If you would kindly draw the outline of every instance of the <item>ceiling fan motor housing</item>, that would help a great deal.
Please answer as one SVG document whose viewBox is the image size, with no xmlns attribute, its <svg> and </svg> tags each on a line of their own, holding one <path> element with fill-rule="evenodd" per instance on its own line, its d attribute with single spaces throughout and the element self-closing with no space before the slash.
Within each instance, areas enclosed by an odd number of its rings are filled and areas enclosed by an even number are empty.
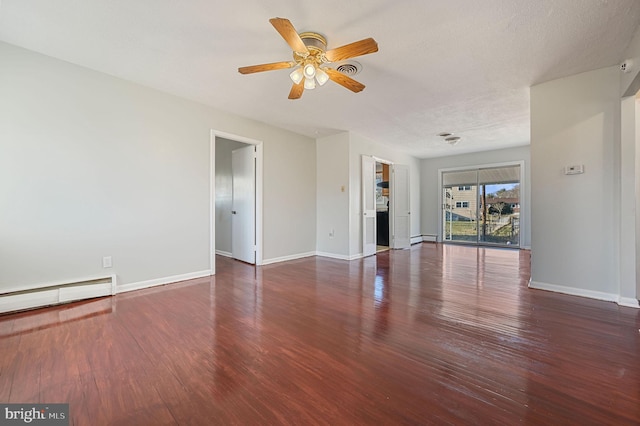
<svg viewBox="0 0 640 426">
<path fill-rule="evenodd" d="M 326 50 L 327 42 L 325 37 L 320 34 L 313 32 L 304 32 L 299 34 L 300 37 L 303 41 L 307 48 L 315 48 L 324 51 Z"/>
<path fill-rule="evenodd" d="M 314 32 L 304 32 L 299 34 L 300 37 L 309 51 L 308 57 L 306 53 L 301 54 L 297 52 L 293 52 L 293 56 L 296 63 L 303 65 L 306 63 L 313 63 L 318 66 L 327 61 L 322 56 L 326 50 L 327 42 L 325 37 L 318 33 Z M 355 76 L 361 71 L 362 65 L 355 61 L 350 60 L 337 63 L 332 67 L 341 73 L 348 76 Z"/>
<path fill-rule="evenodd" d="M 312 32 L 304 32 L 299 35 L 309 52 L 293 52 L 293 57 L 296 63 L 302 66 L 307 63 L 313 63 L 316 67 L 326 61 L 323 56 L 326 49 L 326 38 L 318 33 Z"/>
</svg>

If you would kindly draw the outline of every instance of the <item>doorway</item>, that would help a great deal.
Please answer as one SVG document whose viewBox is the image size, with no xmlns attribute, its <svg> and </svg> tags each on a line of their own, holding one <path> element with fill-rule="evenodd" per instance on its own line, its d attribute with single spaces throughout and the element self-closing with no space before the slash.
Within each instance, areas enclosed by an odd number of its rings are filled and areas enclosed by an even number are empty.
<svg viewBox="0 0 640 426">
<path fill-rule="evenodd" d="M 377 160 L 376 165 L 376 227 L 376 252 L 381 252 L 389 249 L 390 233 L 389 201 L 390 199 L 390 165 Z"/>
<path fill-rule="evenodd" d="M 449 171 L 441 171 L 442 223 L 442 241 L 472 244 L 493 245 L 516 248 L 520 246 L 521 177 L 522 165 L 517 164 L 495 167 L 486 167 Z"/>
<path fill-rule="evenodd" d="M 410 247 L 410 211 L 409 166 L 397 164 L 378 159 L 372 156 L 362 155 L 362 223 L 362 253 L 363 257 L 374 255 L 377 251 L 379 239 L 376 235 L 380 232 L 388 236 L 387 247 L 394 249 L 401 249 Z M 388 186 L 388 201 L 384 198 L 377 196 L 377 163 L 385 164 L 389 167 L 388 172 L 389 176 L 388 183 L 380 185 L 379 189 L 384 189 L 383 186 Z M 378 209 L 388 212 L 388 230 L 378 231 L 377 218 Z M 380 182 L 384 182 L 384 168 L 380 168 Z"/>
<path fill-rule="evenodd" d="M 261 142 L 233 135 L 212 131 L 211 142 L 211 177 L 210 236 L 211 264 L 212 274 L 215 274 L 215 255 L 233 258 L 248 263 L 258 265 L 262 265 L 262 164 L 263 158 Z"/>
</svg>

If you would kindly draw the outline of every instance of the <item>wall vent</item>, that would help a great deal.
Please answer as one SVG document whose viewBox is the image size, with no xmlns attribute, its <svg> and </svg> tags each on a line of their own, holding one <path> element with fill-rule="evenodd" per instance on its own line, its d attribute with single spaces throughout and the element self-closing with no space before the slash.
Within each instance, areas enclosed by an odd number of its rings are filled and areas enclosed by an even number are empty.
<svg viewBox="0 0 640 426">
<path fill-rule="evenodd" d="M 6 289 L 0 289 L 0 313 L 13 312 L 66 303 L 74 301 L 99 297 L 110 296 L 116 294 L 116 275 L 107 275 L 103 276 L 90 277 L 67 281 L 50 283 L 39 285 L 18 287 Z"/>
</svg>

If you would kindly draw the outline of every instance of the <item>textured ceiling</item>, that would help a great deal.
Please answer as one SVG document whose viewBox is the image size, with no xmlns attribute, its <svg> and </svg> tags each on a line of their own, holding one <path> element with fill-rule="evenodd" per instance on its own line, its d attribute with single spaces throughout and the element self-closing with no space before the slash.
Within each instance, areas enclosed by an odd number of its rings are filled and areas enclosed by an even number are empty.
<svg viewBox="0 0 640 426">
<path fill-rule="evenodd" d="M 432 157 L 529 144 L 529 87 L 537 83 L 620 63 L 624 52 L 640 22 L 640 1 L 636 0 L 325 0 L 321 2 L 284 0 L 193 0 L 180 2 L 173 0 L 0 0 L 0 40 L 197 101 L 315 138 L 348 130 L 420 157 Z M 287 69 L 243 76 L 236 71 L 239 66 L 290 60 L 292 52 L 268 21 L 272 16 L 289 18 L 298 31 L 315 31 L 326 35 L 329 49 L 371 36 L 378 41 L 380 52 L 358 58 L 364 69 L 356 78 L 368 87 L 357 95 L 331 82 L 292 101 L 286 99 L 291 86 Z M 445 144 L 437 134 L 446 130 L 463 138 L 455 147 Z"/>
</svg>

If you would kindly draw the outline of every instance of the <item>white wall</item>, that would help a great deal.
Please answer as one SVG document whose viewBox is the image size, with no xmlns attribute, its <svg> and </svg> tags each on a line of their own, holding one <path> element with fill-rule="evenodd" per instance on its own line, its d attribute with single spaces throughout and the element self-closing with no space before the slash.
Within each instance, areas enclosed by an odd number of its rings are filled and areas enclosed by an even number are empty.
<svg viewBox="0 0 640 426">
<path fill-rule="evenodd" d="M 350 222 L 349 253 L 352 258 L 363 254 L 362 242 L 362 166 L 361 159 L 362 155 L 370 155 L 399 164 L 409 165 L 410 175 L 410 184 L 411 232 L 412 237 L 420 235 L 420 160 L 416 158 L 386 146 L 378 144 L 369 139 L 353 133 L 349 133 L 350 138 L 349 151 Z"/>
<path fill-rule="evenodd" d="M 121 285 L 209 271 L 210 129 L 264 141 L 264 259 L 270 259 L 314 251 L 316 231 L 315 140 L 230 114 L 7 44 L 0 43 L 0 243 L 0 288 L 74 279 L 108 272 L 117 274 Z M 102 256 L 113 256 L 113 269 L 105 270 L 101 266 Z"/>
<path fill-rule="evenodd" d="M 636 214 L 640 211 L 640 104 L 636 97 L 640 87 L 640 27 L 636 32 L 625 52 L 624 57 L 632 62 L 629 72 L 621 74 L 621 95 L 629 97 L 622 99 L 621 148 L 621 232 L 620 252 L 621 256 L 620 273 L 620 296 L 623 303 L 631 305 L 638 304 L 634 301 L 640 299 L 640 215 Z"/>
<path fill-rule="evenodd" d="M 616 258 L 619 253 L 620 159 L 620 72 L 617 66 L 585 73 L 537 85 L 531 88 L 532 239 L 532 286 L 614 300 L 619 290 L 619 276 Z M 563 175 L 563 167 L 581 163 L 585 168 L 585 174 L 569 176 Z"/>
<path fill-rule="evenodd" d="M 317 249 L 318 253 L 346 259 L 349 255 L 349 198 L 350 194 L 349 179 L 349 146 L 350 142 L 348 133 L 341 133 L 336 135 L 320 138 L 316 142 L 317 164 L 317 174 L 316 178 L 317 186 Z M 329 236 L 333 231 L 333 237 Z"/>
<path fill-rule="evenodd" d="M 631 277 L 624 276 L 629 279 L 630 283 L 624 285 L 625 290 L 623 296 L 626 297 L 634 292 L 631 289 L 635 280 L 635 294 L 634 299 L 640 302 L 640 201 L 640 99 L 634 99 L 635 109 L 635 122 L 632 124 L 634 136 L 633 140 L 627 139 L 623 141 L 623 146 L 628 147 L 633 144 L 633 148 L 624 148 L 635 153 L 633 166 L 627 162 L 623 162 L 623 167 L 626 163 L 629 167 L 633 167 L 633 184 L 627 182 L 628 188 L 633 186 L 633 192 L 627 194 L 627 200 L 631 199 L 633 204 L 632 208 L 633 220 L 632 224 L 628 219 L 621 224 L 623 232 L 623 243 L 632 250 L 635 249 L 635 264 L 629 268 L 634 268 L 633 272 L 635 276 Z M 632 232 L 623 227 L 627 224 L 636 231 Z M 630 125 L 628 121 L 625 124 Z"/>
<path fill-rule="evenodd" d="M 636 295 L 636 236 L 635 210 L 636 196 L 635 192 L 636 156 L 636 117 L 638 113 L 636 109 L 637 101 L 634 97 L 629 97 L 622 100 L 621 107 L 621 145 L 620 157 L 621 161 L 620 188 L 620 206 L 619 210 L 620 231 L 619 264 L 620 276 L 619 280 L 620 284 L 619 294 L 622 299 L 635 299 Z"/>
<path fill-rule="evenodd" d="M 264 234 L 265 248 L 264 263 L 309 255 L 315 253 L 316 245 L 316 223 L 317 219 L 316 204 L 316 148 L 315 140 L 296 135 L 295 139 L 276 137 L 268 143 L 265 141 L 264 158 Z"/>
<path fill-rule="evenodd" d="M 631 207 L 633 216 L 633 222 L 625 221 L 621 224 L 624 237 L 623 240 L 628 247 L 632 246 L 631 250 L 635 249 L 635 264 L 631 266 L 635 277 L 628 277 L 630 283 L 624 285 L 625 288 L 624 297 L 633 294 L 633 283 L 635 280 L 635 294 L 634 298 L 640 305 L 640 205 L 640 100 L 635 99 L 635 121 L 633 126 L 634 140 L 627 139 L 624 143 L 627 147 L 632 144 L 633 148 L 626 148 L 630 151 L 633 150 L 634 154 L 634 164 L 627 167 L 633 167 L 633 192 L 629 193 L 625 192 L 627 200 L 632 199 L 633 206 Z M 623 186 L 623 190 L 630 191 L 631 184 L 627 182 L 627 187 Z M 636 231 L 632 232 L 623 227 L 627 224 Z M 623 166 L 630 163 L 623 161 Z"/>
<path fill-rule="evenodd" d="M 233 196 L 232 175 L 232 151 L 239 148 L 246 146 L 246 144 L 222 138 L 216 138 L 215 149 L 215 231 L 215 246 L 216 252 L 221 252 L 226 255 L 230 255 L 232 251 L 232 213 L 231 215 Z"/>
<path fill-rule="evenodd" d="M 520 224 L 521 238 L 521 247 L 528 249 L 531 245 L 531 209 L 530 146 L 519 147 L 469 154 L 455 155 L 422 160 L 420 177 L 421 183 L 421 210 L 422 214 L 421 227 L 423 235 L 437 235 L 440 228 L 439 217 L 441 206 L 439 202 L 440 188 L 438 187 L 439 179 L 438 174 L 440 169 L 467 167 L 471 168 L 483 165 L 524 161 L 524 179 L 521 183 L 521 220 Z"/>
</svg>

